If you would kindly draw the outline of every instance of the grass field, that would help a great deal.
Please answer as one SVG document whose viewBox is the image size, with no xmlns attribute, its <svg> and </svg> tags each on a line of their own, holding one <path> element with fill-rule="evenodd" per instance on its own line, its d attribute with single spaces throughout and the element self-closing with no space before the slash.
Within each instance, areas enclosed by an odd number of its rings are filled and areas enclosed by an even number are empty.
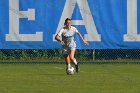
<svg viewBox="0 0 140 93">
<path fill-rule="evenodd" d="M 138 64 L 82 64 L 80 65 L 81 69 L 79 74 L 70 75 L 66 75 L 65 72 L 65 64 L 1 64 L 0 67 L 0 93 L 140 93 L 140 65 Z"/>
</svg>

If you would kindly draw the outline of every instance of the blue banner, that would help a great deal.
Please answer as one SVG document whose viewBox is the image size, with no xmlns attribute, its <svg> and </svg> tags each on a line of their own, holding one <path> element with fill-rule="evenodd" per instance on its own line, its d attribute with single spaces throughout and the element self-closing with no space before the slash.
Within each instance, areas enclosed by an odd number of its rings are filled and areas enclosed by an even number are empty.
<svg viewBox="0 0 140 93">
<path fill-rule="evenodd" d="M 85 46 L 79 37 L 75 34 L 75 38 L 77 45 L 77 49 L 140 49 L 140 12 L 140 0 L 1 0 L 0 3 L 0 49 L 56 49 L 61 48 L 61 44 L 53 39 L 54 37 L 59 30 L 64 26 L 64 20 L 67 18 L 71 18 L 73 26 L 77 28 L 84 38 L 89 42 L 89 46 Z"/>
</svg>

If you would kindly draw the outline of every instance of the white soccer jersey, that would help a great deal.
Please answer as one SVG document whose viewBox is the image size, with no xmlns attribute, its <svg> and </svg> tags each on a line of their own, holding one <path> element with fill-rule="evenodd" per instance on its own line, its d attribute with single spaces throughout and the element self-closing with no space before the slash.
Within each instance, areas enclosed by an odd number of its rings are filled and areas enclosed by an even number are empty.
<svg viewBox="0 0 140 93">
<path fill-rule="evenodd" d="M 72 48 L 76 47 L 76 42 L 75 44 L 74 37 L 75 33 L 78 33 L 78 30 L 74 27 L 72 25 L 70 30 L 66 29 L 66 27 L 63 27 L 58 33 L 59 36 L 62 37 L 63 42 L 64 40 L 65 46 L 64 44 L 63 48 Z"/>
</svg>

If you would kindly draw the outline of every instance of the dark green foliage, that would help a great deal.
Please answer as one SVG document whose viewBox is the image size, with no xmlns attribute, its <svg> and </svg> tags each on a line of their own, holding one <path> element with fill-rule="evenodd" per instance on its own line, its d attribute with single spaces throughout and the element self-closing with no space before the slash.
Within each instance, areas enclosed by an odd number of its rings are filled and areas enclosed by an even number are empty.
<svg viewBox="0 0 140 93">
<path fill-rule="evenodd" d="M 11 50 L 10 49 L 8 50 L 4 49 L 6 50 L 0 50 L 0 59 L 1 61 L 8 60 L 35 60 L 39 61 L 37 60 L 53 61 L 51 62 L 56 61 L 60 61 L 64 60 L 62 50 L 60 49 L 50 49 L 44 50 L 46 49 L 42 50 L 40 49 L 36 50 L 38 49 L 34 50 L 36 49 L 21 50 L 17 49 Z M 111 50 L 95 50 L 89 49 L 85 50 L 81 50 L 77 49 L 75 57 L 78 58 L 76 59 L 84 62 L 86 61 L 103 60 L 119 60 L 117 59 L 121 60 L 123 59 L 127 60 L 125 59 L 131 60 L 129 59 L 134 60 L 139 60 L 140 58 L 140 50 L 120 50 L 122 49 L 118 50 L 113 49 Z"/>
</svg>

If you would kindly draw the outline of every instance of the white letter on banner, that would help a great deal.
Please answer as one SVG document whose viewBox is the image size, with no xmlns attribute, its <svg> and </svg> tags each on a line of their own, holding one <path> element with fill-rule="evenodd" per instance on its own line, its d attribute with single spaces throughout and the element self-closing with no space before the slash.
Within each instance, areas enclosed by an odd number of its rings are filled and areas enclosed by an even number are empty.
<svg viewBox="0 0 140 93">
<path fill-rule="evenodd" d="M 19 18 L 28 18 L 28 20 L 35 20 L 35 9 L 28 9 L 28 11 L 19 11 L 19 0 L 9 0 L 9 34 L 6 34 L 6 41 L 43 41 L 43 33 L 41 32 L 36 32 L 36 34 L 19 34 Z"/>
<path fill-rule="evenodd" d="M 70 19 L 71 17 L 75 7 L 77 1 L 78 6 L 80 10 L 81 15 L 83 19 L 84 20 L 72 20 L 72 24 L 75 25 L 85 25 L 85 27 L 87 31 L 87 34 L 83 37 L 88 41 L 101 41 L 101 37 L 97 32 L 97 31 L 94 21 L 92 17 L 92 14 L 89 7 L 88 2 L 87 0 L 66 0 L 66 1 L 62 15 L 56 32 L 57 34 L 58 32 L 63 25 L 64 25 L 65 18 L 69 17 Z"/>
<path fill-rule="evenodd" d="M 124 35 L 124 41 L 129 41 L 127 42 L 132 41 L 130 42 L 136 41 L 140 41 L 140 35 L 137 34 L 137 19 L 138 21 L 137 16 L 137 0 L 127 0 L 127 34 Z"/>
</svg>

